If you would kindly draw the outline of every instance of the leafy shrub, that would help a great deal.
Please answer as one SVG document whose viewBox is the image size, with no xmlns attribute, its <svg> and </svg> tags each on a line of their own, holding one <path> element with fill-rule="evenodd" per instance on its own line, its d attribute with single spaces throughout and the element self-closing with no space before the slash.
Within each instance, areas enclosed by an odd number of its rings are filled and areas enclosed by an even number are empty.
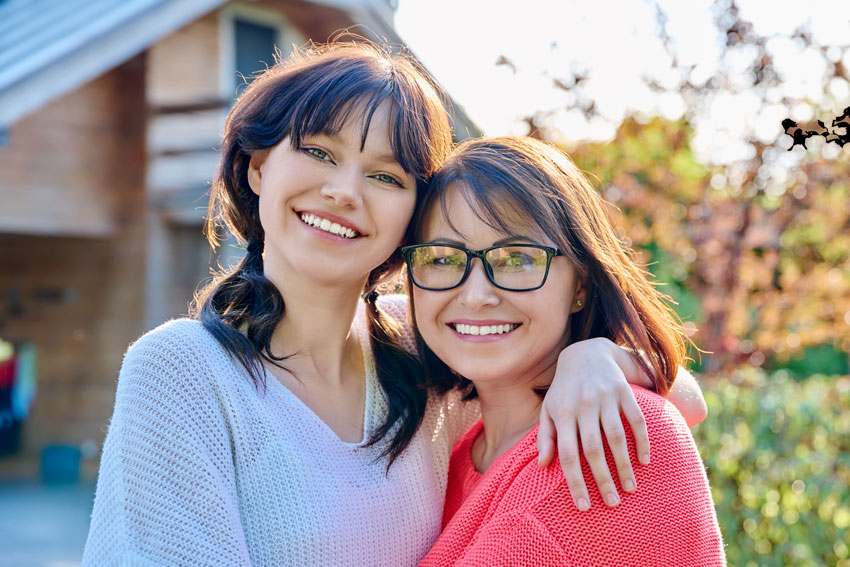
<svg viewBox="0 0 850 567">
<path fill-rule="evenodd" d="M 728 565 L 742 567 L 789 566 L 811 566 L 850 567 L 850 398 L 850 377 L 814 375 L 804 381 L 793 380 L 789 371 L 779 371 L 771 375 L 751 367 L 743 367 L 730 377 L 706 382 L 704 389 L 709 415 L 705 422 L 694 428 L 693 432 L 708 471 L 719 522 L 727 545 Z"/>
</svg>

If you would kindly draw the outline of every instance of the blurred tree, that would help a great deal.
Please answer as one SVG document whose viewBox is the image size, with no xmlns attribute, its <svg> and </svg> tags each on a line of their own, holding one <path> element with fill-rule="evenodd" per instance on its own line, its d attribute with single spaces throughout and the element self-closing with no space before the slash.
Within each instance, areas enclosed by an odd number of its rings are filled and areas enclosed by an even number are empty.
<svg viewBox="0 0 850 567">
<path fill-rule="evenodd" d="M 665 291 L 678 303 L 677 309 L 694 341 L 705 350 L 703 369 L 711 373 L 747 362 L 757 365 L 782 363 L 805 354 L 808 347 L 833 345 L 844 366 L 837 369 L 828 354 L 821 352 L 820 361 L 833 366 L 808 371 L 846 373 L 846 353 L 850 346 L 850 163 L 842 160 L 815 159 L 802 165 L 781 194 L 760 190 L 753 178 L 746 178 L 739 188 L 723 181 L 723 168 L 706 166 L 696 160 L 690 147 L 692 129 L 685 121 L 671 122 L 656 117 L 643 125 L 632 117 L 622 122 L 612 143 L 585 143 L 572 148 L 571 155 L 578 165 L 598 180 L 604 196 L 619 208 L 613 213 L 627 243 L 637 249 Z"/>
<path fill-rule="evenodd" d="M 792 141 L 781 126 L 781 119 L 803 102 L 827 123 L 850 103 L 836 94 L 850 92 L 848 70 L 843 63 L 849 46 L 824 46 L 802 25 L 789 37 L 758 35 L 752 24 L 741 18 L 736 0 L 715 0 L 713 9 L 720 47 L 720 63 L 712 73 L 679 63 L 675 42 L 666 31 L 667 15 L 656 2 L 657 34 L 668 54 L 677 80 L 673 85 L 646 76 L 645 81 L 659 96 L 676 94 L 685 102 L 685 112 L 679 120 L 633 116 L 622 121 L 611 143 L 584 143 L 567 148 L 579 166 L 598 179 L 604 196 L 618 207 L 624 238 L 639 251 L 664 289 L 678 304 L 678 311 L 695 343 L 710 353 L 695 359 L 710 374 L 745 363 L 814 372 L 847 373 L 850 334 L 850 146 L 842 149 L 821 139 L 787 153 Z M 735 103 L 737 95 L 757 96 L 762 109 L 743 127 L 736 158 L 715 160 L 695 154 L 695 135 L 710 130 L 721 99 Z M 783 87 L 783 74 L 774 52 L 790 42 L 801 52 L 822 61 L 821 99 L 794 100 Z M 597 111 L 582 89 L 589 72 L 553 79 L 553 88 L 572 91 L 572 110 L 594 119 Z M 526 118 L 533 136 L 551 137 L 545 113 Z M 775 124 L 765 130 L 764 120 L 773 117 Z"/>
</svg>

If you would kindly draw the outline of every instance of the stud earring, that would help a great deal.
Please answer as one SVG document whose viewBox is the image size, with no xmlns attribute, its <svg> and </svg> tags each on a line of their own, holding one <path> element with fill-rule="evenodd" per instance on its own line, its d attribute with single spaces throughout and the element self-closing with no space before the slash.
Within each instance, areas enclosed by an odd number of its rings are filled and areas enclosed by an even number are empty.
<svg viewBox="0 0 850 567">
<path fill-rule="evenodd" d="M 581 307 L 583 304 L 582 300 L 578 299 L 575 302 L 576 307 Z"/>
</svg>

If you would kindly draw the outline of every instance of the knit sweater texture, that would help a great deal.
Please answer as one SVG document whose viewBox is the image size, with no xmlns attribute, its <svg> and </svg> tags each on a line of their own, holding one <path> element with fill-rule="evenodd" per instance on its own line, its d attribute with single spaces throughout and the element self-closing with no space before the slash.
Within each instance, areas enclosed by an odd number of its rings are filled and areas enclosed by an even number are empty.
<svg viewBox="0 0 850 567">
<path fill-rule="evenodd" d="M 82 562 L 85 567 L 132 566 L 201 566 L 416 565 L 439 535 L 451 447 L 478 417 L 476 405 L 461 403 L 458 393 L 429 398 L 423 423 L 411 443 L 386 474 L 386 461 L 378 458 L 383 446 L 344 442 L 298 398 L 267 372 L 265 389 L 258 387 L 198 321 L 183 319 L 168 322 L 139 339 L 126 353 L 119 377 L 114 411 L 103 450 L 90 531 Z M 362 347 L 366 380 L 364 440 L 382 423 L 387 411 L 387 399 L 377 380 L 362 304 L 353 326 Z M 407 308 L 403 300 L 383 300 L 380 307 L 404 319 Z M 412 349 L 412 334 L 408 334 L 405 347 Z"/>
<path fill-rule="evenodd" d="M 591 510 L 580 513 L 573 503 L 558 461 L 544 469 L 538 468 L 536 444 L 537 426 L 510 450 L 496 459 L 483 475 L 476 471 L 470 454 L 475 441 L 483 432 L 483 422 L 476 423 L 455 448 L 451 460 L 442 535 L 420 565 L 431 567 L 455 565 L 490 567 L 509 566 L 630 567 L 708 567 L 725 565 L 724 550 L 704 466 L 688 428 L 678 411 L 665 399 L 633 385 L 636 399 L 646 419 L 651 446 L 651 463 L 645 466 L 637 463 L 633 434 L 625 425 L 637 486 L 636 493 L 621 492 L 621 505 L 611 509 L 604 504 L 583 455 L 582 468 L 591 496 Z M 614 472 L 614 462 L 606 446 L 609 466 Z"/>
</svg>

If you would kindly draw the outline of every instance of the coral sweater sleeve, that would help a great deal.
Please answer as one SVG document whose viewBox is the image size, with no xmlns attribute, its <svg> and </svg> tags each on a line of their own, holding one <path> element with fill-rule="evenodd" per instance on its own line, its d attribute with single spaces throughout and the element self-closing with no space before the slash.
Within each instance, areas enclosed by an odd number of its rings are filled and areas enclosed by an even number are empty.
<svg viewBox="0 0 850 567">
<path fill-rule="evenodd" d="M 620 506 L 607 508 L 597 490 L 591 492 L 592 510 L 580 513 L 574 506 L 557 461 L 545 469 L 537 467 L 535 444 L 536 428 L 507 453 L 499 457 L 483 475 L 475 471 L 470 454 L 473 442 L 483 430 L 480 422 L 459 442 L 452 456 L 444 519 L 444 531 L 421 565 L 426 566 L 478 566 L 561 565 L 575 567 L 623 566 L 666 567 L 670 565 L 702 567 L 725 565 L 725 554 L 705 470 L 689 431 L 680 414 L 663 398 L 637 387 L 633 387 L 639 404 L 646 417 L 652 448 L 652 462 L 641 466 L 636 460 L 633 437 L 626 427 L 638 491 L 623 494 Z M 588 486 L 594 486 L 589 466 L 583 459 L 582 464 Z M 608 452 L 609 466 L 613 467 L 613 460 Z"/>
<path fill-rule="evenodd" d="M 477 535 L 475 541 L 456 562 L 447 564 L 466 567 L 519 567 L 523 566 L 534 567 L 568 567 L 573 565 L 557 538 L 550 532 L 548 527 L 532 514 L 520 512 L 501 514 L 486 525 Z M 426 560 L 422 565 L 431 565 Z"/>
</svg>

